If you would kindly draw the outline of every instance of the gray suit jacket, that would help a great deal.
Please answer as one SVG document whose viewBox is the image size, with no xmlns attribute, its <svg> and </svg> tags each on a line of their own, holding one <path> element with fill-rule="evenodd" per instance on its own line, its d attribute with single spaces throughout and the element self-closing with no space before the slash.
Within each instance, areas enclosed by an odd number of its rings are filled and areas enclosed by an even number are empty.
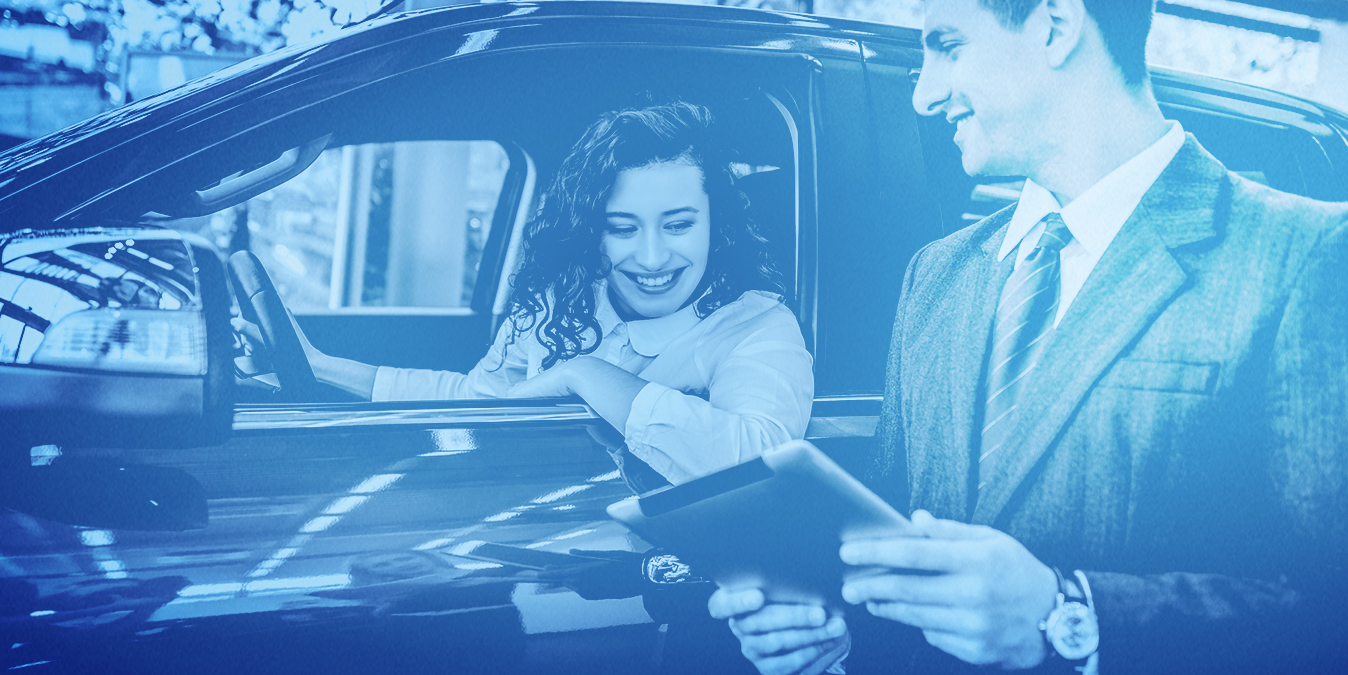
<svg viewBox="0 0 1348 675">
<path fill-rule="evenodd" d="M 1088 571 L 1101 621 L 1101 672 L 1216 670 L 1243 672 L 1259 663 L 1279 669 L 1298 664 L 1342 671 L 1348 608 L 1348 389 L 1348 205 L 1320 203 L 1275 191 L 1229 173 L 1190 136 L 1109 247 L 1053 335 L 1033 379 L 1022 393 L 1018 425 L 1007 445 L 1016 448 L 980 497 L 976 489 L 983 370 L 997 300 L 1015 259 L 995 260 L 1012 210 L 1005 210 L 919 251 L 908 269 L 893 336 L 873 485 L 896 503 L 929 510 L 938 517 L 989 525 L 1011 534 L 1047 565 Z"/>
</svg>

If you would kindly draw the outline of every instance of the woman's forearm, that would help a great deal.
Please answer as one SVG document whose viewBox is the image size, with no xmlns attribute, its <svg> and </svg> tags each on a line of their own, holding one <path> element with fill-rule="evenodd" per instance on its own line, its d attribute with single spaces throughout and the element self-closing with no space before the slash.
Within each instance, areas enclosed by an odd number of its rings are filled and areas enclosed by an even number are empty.
<svg viewBox="0 0 1348 675">
<path fill-rule="evenodd" d="M 324 355 L 310 355 L 310 363 L 317 380 L 356 395 L 365 400 L 371 399 L 378 367 L 348 359 Z"/>
<path fill-rule="evenodd" d="M 567 386 L 584 400 L 594 411 L 621 432 L 625 430 L 633 401 L 639 393 L 649 382 L 601 359 L 582 355 L 567 364 Z"/>
</svg>

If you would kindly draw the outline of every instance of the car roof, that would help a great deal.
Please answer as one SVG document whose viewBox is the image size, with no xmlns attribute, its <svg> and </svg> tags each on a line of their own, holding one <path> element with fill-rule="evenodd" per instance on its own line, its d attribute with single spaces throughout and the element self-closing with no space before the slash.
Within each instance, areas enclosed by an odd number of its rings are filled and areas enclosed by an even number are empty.
<svg viewBox="0 0 1348 675">
<path fill-rule="evenodd" d="M 3 230 L 37 224 L 63 215 L 61 211 L 33 211 L 33 204 L 46 201 L 31 192 L 59 174 L 77 177 L 90 159 L 121 148 L 152 132 L 174 124 L 189 126 L 194 118 L 224 114 L 260 92 L 276 91 L 318 69 L 369 50 L 384 49 L 400 42 L 436 34 L 487 32 L 515 23 L 537 25 L 570 23 L 578 20 L 629 25 L 686 23 L 689 45 L 697 43 L 698 26 L 715 24 L 718 29 L 735 28 L 750 34 L 786 33 L 824 38 L 813 45 L 825 50 L 832 42 L 850 47 L 853 53 L 836 46 L 834 57 L 866 59 L 859 43 L 882 44 L 906 50 L 921 50 L 919 29 L 838 18 L 768 10 L 684 4 L 561 0 L 535 3 L 490 3 L 421 10 L 379 17 L 350 26 L 321 39 L 292 46 L 248 60 L 186 84 L 109 111 L 0 154 L 0 220 L 8 221 Z M 1301 116 L 1323 118 L 1330 114 L 1321 106 L 1283 94 L 1205 76 L 1155 69 L 1157 83 L 1168 88 L 1209 92 L 1219 99 L 1253 102 Z M 85 205 L 104 196 L 98 194 L 80 202 Z M 648 44 L 673 44 L 652 39 Z M 1332 116 L 1342 125 L 1342 114 Z M 462 47 L 450 56 L 461 56 Z"/>
</svg>

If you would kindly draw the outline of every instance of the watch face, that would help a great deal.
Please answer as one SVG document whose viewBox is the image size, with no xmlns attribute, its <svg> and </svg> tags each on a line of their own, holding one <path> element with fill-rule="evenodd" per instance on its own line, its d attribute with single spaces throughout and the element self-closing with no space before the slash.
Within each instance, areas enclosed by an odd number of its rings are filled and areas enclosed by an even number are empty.
<svg viewBox="0 0 1348 675">
<path fill-rule="evenodd" d="M 1084 604 L 1069 601 L 1054 609 L 1046 623 L 1046 636 L 1057 652 L 1067 660 L 1078 660 L 1086 658 L 1097 650 L 1099 643 L 1099 635 L 1097 619 L 1094 613 Z"/>
</svg>

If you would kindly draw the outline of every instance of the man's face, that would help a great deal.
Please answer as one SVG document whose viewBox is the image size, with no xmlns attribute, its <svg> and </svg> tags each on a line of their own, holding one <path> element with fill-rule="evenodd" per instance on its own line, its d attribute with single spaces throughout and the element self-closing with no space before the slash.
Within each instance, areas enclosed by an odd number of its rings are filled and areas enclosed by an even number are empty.
<svg viewBox="0 0 1348 675">
<path fill-rule="evenodd" d="M 1040 130 L 1048 103 L 1044 88 L 1048 67 L 1042 52 L 1048 33 L 1036 29 L 1039 23 L 1033 15 L 1019 31 L 1005 28 L 994 14 L 975 0 L 927 0 L 924 33 L 924 60 L 920 78 L 913 92 L 913 106 L 922 115 L 943 115 L 958 127 L 954 139 L 961 150 L 964 170 L 971 175 L 1028 175 L 1040 163 L 1036 155 L 1048 147 L 1039 139 L 1052 137 Z"/>
</svg>

